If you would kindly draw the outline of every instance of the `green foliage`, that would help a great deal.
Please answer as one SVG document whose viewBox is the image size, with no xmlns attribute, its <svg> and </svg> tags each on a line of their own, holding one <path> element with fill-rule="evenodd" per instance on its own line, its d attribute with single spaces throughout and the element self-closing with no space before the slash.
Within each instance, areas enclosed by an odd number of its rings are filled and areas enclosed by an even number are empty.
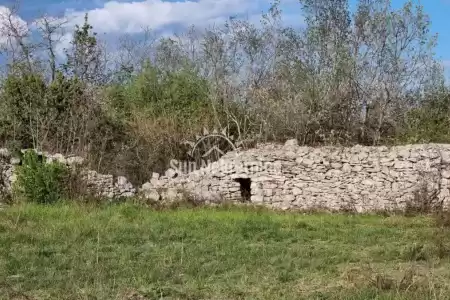
<svg viewBox="0 0 450 300">
<path fill-rule="evenodd" d="M 68 174 L 68 170 L 67 167 L 57 162 L 45 163 L 45 157 L 39 157 L 35 151 L 27 151 L 22 158 L 22 165 L 18 166 L 16 173 L 17 177 L 14 188 L 15 196 L 28 202 L 34 202 L 42 204 L 49 204 L 54 203 L 64 197 L 65 193 L 65 180 Z"/>
<path fill-rule="evenodd" d="M 403 130 L 401 130 L 400 139 L 402 142 L 411 143 L 427 143 L 431 142 L 438 143 L 450 143 L 450 91 L 445 91 L 433 95 L 429 95 L 426 102 L 408 112 Z"/>
<path fill-rule="evenodd" d="M 100 78 L 100 73 L 101 61 L 100 57 L 102 53 L 97 41 L 96 33 L 92 31 L 93 27 L 88 22 L 88 16 L 86 13 L 83 26 L 76 25 L 70 49 L 66 49 L 66 53 L 67 61 L 62 66 L 66 74 L 73 76 L 85 81 L 97 82 Z"/>
<path fill-rule="evenodd" d="M 108 105 L 105 112 L 114 124 L 122 128 L 122 130 L 115 130 L 109 135 L 118 137 L 123 134 L 122 147 L 113 146 L 114 155 L 107 158 L 114 166 L 118 166 L 121 172 L 126 173 L 133 182 L 143 182 L 148 179 L 152 171 L 165 172 L 171 159 L 182 159 L 187 152 L 184 148 L 180 146 L 180 141 L 191 140 L 205 127 L 211 127 L 213 123 L 213 111 L 209 97 L 209 83 L 192 69 L 184 69 L 176 72 L 168 71 L 147 63 L 139 74 L 132 77 L 128 83 L 110 86 L 105 93 Z M 102 156 L 103 162 L 106 156 Z"/>
<path fill-rule="evenodd" d="M 9 75 L 3 83 L 1 94 L 1 107 L 0 120 L 3 139 L 8 140 L 17 140 L 22 142 L 22 146 L 27 147 L 35 146 L 36 141 L 35 136 L 35 131 L 38 121 L 40 115 L 45 114 L 45 106 L 43 103 L 46 93 L 46 86 L 42 77 L 38 74 L 26 74 L 22 76 Z"/>
<path fill-rule="evenodd" d="M 61 72 L 57 72 L 55 80 L 50 83 L 47 88 L 46 101 L 48 105 L 56 110 L 60 114 L 65 112 L 69 109 L 71 105 L 74 105 L 74 100 L 83 95 L 83 91 L 84 85 L 76 78 L 72 78 L 64 76 Z"/>
<path fill-rule="evenodd" d="M 46 83 L 40 75 L 36 74 L 16 75 L 11 73 L 5 80 L 0 96 L 0 108 L 1 140 L 6 143 L 13 141 L 18 144 L 20 148 L 30 148 L 45 149 L 51 152 L 59 152 L 66 153 L 68 149 L 72 152 L 85 148 L 85 143 L 96 133 L 94 129 L 101 120 L 102 116 L 99 112 L 99 104 L 93 101 L 87 94 L 86 84 L 76 77 L 68 77 L 57 71 L 54 82 Z"/>
<path fill-rule="evenodd" d="M 171 116 L 177 118 L 180 122 L 201 116 L 204 117 L 205 110 L 210 109 L 209 104 L 209 86 L 207 81 L 192 70 L 188 69 L 184 69 L 177 72 L 172 72 L 164 71 L 150 64 L 146 64 L 142 72 L 135 76 L 130 83 L 122 86 L 115 86 L 109 89 L 109 96 L 113 107 L 115 111 L 124 113 L 129 116 L 132 110 L 144 111 L 150 116 L 156 117 L 163 116 Z"/>
</svg>

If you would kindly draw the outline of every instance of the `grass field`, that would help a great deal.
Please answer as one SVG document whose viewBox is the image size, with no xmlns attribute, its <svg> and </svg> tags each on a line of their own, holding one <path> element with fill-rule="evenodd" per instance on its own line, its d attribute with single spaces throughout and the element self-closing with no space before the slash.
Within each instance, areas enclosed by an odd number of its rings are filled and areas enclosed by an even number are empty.
<svg viewBox="0 0 450 300">
<path fill-rule="evenodd" d="M 450 299 L 450 229 L 436 229 L 432 218 L 424 217 L 408 218 L 404 217 L 286 214 L 238 208 L 206 208 L 154 211 L 128 205 L 109 206 L 103 208 L 70 204 L 60 204 L 53 206 L 25 205 L 6 208 L 0 212 L 0 299 Z"/>
</svg>

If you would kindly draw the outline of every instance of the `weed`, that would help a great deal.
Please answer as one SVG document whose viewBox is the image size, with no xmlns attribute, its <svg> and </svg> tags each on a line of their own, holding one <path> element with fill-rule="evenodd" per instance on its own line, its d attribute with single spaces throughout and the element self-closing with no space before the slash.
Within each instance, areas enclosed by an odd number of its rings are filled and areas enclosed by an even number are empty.
<svg viewBox="0 0 450 300">
<path fill-rule="evenodd" d="M 24 200 L 28 202 L 35 202 L 45 204 L 54 203 L 65 197 L 66 193 L 65 179 L 66 179 L 68 172 L 67 167 L 57 162 L 46 163 L 45 157 L 41 157 L 34 151 L 28 151 L 23 155 L 22 164 L 17 169 L 17 180 L 14 186 L 14 191 L 16 198 Z"/>
<path fill-rule="evenodd" d="M 405 211 L 405 216 L 414 216 L 422 214 L 428 214 L 438 212 L 442 210 L 437 199 L 437 190 L 430 190 L 428 179 L 427 181 L 424 175 L 422 180 L 419 184 L 419 186 L 413 194 L 413 198 L 406 202 Z"/>
</svg>

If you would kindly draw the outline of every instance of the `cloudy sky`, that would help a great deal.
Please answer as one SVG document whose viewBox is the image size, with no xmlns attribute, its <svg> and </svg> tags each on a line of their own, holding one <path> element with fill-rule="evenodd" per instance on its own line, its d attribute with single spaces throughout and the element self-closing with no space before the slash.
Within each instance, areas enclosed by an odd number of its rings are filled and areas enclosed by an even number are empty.
<svg viewBox="0 0 450 300">
<path fill-rule="evenodd" d="M 94 26 L 95 32 L 113 35 L 125 33 L 136 34 L 144 28 L 149 27 L 162 33 L 166 33 L 192 25 L 205 26 L 213 24 L 219 24 L 231 16 L 254 19 L 269 7 L 270 0 L 117 0 L 113 1 L 99 0 L 22 0 L 19 17 L 28 22 L 44 14 L 69 17 L 74 22 L 81 21 L 85 13 L 89 13 L 90 23 Z M 450 0 L 427 0 L 422 2 L 427 13 L 431 16 L 433 32 L 439 33 L 439 46 L 437 50 L 437 56 L 444 61 L 450 76 L 450 32 L 449 28 L 450 22 Z M 296 0 L 281 0 L 284 14 L 284 20 L 291 25 L 301 24 L 301 12 Z M 12 2 L 10 0 L 0 0 L 0 10 Z M 393 6 L 400 7 L 406 0 L 393 0 Z M 351 0 L 353 6 L 356 0 Z"/>
</svg>

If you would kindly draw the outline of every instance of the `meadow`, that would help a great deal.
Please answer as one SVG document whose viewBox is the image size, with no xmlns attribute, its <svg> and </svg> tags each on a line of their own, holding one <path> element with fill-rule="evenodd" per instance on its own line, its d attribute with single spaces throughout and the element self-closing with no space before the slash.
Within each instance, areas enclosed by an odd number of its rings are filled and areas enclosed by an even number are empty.
<svg viewBox="0 0 450 300">
<path fill-rule="evenodd" d="M 3 208 L 0 212 L 0 299 L 239 299 L 450 299 L 450 229 L 438 226 L 434 217 L 423 216 L 409 217 L 402 216 L 282 213 L 253 208 L 232 207 L 206 208 L 151 209 L 127 204 L 100 206 L 60 203 L 53 205 L 22 204 Z"/>
</svg>

